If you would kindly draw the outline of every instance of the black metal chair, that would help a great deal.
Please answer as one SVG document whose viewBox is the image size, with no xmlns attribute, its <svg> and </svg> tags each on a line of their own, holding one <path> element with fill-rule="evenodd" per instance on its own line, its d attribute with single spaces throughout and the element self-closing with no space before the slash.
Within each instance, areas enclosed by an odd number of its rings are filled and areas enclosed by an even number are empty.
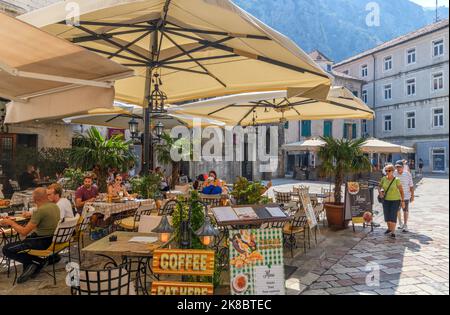
<svg viewBox="0 0 450 315">
<path fill-rule="evenodd" d="M 306 252 L 306 248 L 307 218 L 304 214 L 299 216 L 296 216 L 290 221 L 283 226 L 283 234 L 284 242 L 285 246 L 290 246 L 291 257 L 293 257 L 293 252 L 294 248 L 297 248 L 297 237 L 299 234 L 303 234 L 303 244 L 304 252 Z"/>
<path fill-rule="evenodd" d="M 177 201 L 175 200 L 168 200 L 164 205 L 163 207 L 159 209 L 158 214 L 159 216 L 163 216 L 166 215 L 171 216 L 174 211 L 177 204 Z"/>
<path fill-rule="evenodd" d="M 79 214 L 76 217 L 60 221 L 55 231 L 51 245 L 47 249 L 43 250 L 26 250 L 27 254 L 38 257 L 45 260 L 45 264 L 48 264 L 50 257 L 54 256 L 58 254 L 67 249 L 69 261 L 71 260 L 71 253 L 70 249 L 73 235 L 74 235 L 79 219 Z M 53 273 L 52 274 L 48 272 L 43 269 L 43 271 L 52 276 L 54 281 L 54 285 L 56 285 L 56 273 L 55 264 L 52 264 Z M 15 284 L 16 279 L 15 277 L 14 282 Z"/>
<path fill-rule="evenodd" d="M 86 206 L 83 210 L 82 214 L 80 218 L 76 227 L 75 233 L 72 240 L 75 243 L 77 243 L 77 246 L 79 262 L 81 264 L 82 257 L 81 254 L 81 250 L 84 246 L 84 235 L 87 230 L 91 227 L 91 218 L 92 216 L 95 212 L 95 208 L 91 206 Z"/>
<path fill-rule="evenodd" d="M 72 286 L 72 295 L 135 295 L 136 293 L 129 269 L 129 264 L 124 264 L 117 267 L 101 270 L 93 270 L 83 269 L 71 271 L 73 275 L 72 281 L 75 283 Z"/>
<path fill-rule="evenodd" d="M 222 201 L 223 199 L 222 195 L 210 195 L 200 194 L 199 198 L 201 202 L 211 207 L 218 207 L 222 205 Z"/>
</svg>

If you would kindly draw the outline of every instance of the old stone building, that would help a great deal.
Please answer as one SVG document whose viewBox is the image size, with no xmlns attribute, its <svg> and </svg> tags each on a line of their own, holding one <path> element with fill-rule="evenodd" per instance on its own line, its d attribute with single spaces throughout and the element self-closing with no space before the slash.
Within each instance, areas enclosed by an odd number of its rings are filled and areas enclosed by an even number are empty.
<svg viewBox="0 0 450 315">
<path fill-rule="evenodd" d="M 365 81 L 362 90 L 362 99 L 376 111 L 376 120 L 367 127 L 371 135 L 397 144 L 416 147 L 416 164 L 421 159 L 424 163 L 424 172 L 448 173 L 449 165 L 449 68 L 449 20 L 446 19 L 394 39 L 372 49 L 352 57 L 333 66 L 333 71 L 338 71 Z"/>
</svg>

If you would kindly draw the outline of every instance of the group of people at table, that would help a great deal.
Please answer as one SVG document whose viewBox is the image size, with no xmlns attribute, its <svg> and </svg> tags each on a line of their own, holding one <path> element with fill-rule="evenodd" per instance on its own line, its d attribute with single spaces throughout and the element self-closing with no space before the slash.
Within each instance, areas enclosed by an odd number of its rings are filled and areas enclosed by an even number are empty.
<svg viewBox="0 0 450 315">
<path fill-rule="evenodd" d="M 74 218 L 77 213 L 81 214 L 85 205 L 95 202 L 100 194 L 98 188 L 94 183 L 93 175 L 86 175 L 83 179 L 83 184 L 76 190 L 75 195 L 74 208 L 68 199 L 63 197 L 63 188 L 59 183 L 52 184 L 46 188 L 42 187 L 35 188 L 32 194 L 32 201 L 36 206 L 34 211 L 24 211 L 21 216 L 29 221 L 26 225 L 19 224 L 14 217 L 5 217 L 0 220 L 0 228 L 9 228 L 12 233 L 16 233 L 25 239 L 7 244 L 2 248 L 3 256 L 23 264 L 23 272 L 17 279 L 17 283 L 23 283 L 37 276 L 46 263 L 51 264 L 57 263 L 61 259 L 57 254 L 46 261 L 36 256 L 28 255 L 27 250 L 45 250 L 51 245 L 53 236 L 60 220 L 64 218 Z M 211 171 L 206 175 L 200 175 L 193 185 L 204 194 L 220 194 L 228 191 L 224 182 L 218 179 L 215 171 Z M 122 174 L 115 174 L 108 185 L 108 196 L 119 197 L 131 197 L 123 182 Z M 34 168 L 30 166 L 27 171 L 27 183 L 32 187 L 31 183 L 35 181 Z M 162 176 L 161 183 L 166 182 L 168 188 L 169 187 L 166 179 Z M 162 183 L 161 190 L 166 189 Z M 154 170 L 161 173 L 160 169 Z"/>
</svg>

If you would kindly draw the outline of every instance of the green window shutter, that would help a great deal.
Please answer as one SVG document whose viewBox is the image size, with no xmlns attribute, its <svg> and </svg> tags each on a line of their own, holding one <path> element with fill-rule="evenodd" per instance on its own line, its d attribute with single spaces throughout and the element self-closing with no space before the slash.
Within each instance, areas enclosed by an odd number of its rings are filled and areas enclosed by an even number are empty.
<svg viewBox="0 0 450 315">
<path fill-rule="evenodd" d="M 352 139 L 356 139 L 357 137 L 357 126 L 358 125 L 354 124 L 352 126 Z"/>
<path fill-rule="evenodd" d="M 324 133 L 323 131 L 324 137 L 332 137 L 332 122 L 330 121 L 324 121 Z"/>
<path fill-rule="evenodd" d="M 343 135 L 344 139 L 348 139 L 348 131 L 347 124 L 344 124 L 344 130 Z"/>
<path fill-rule="evenodd" d="M 311 135 L 311 121 L 309 120 L 304 120 L 306 121 L 302 121 L 302 134 L 300 134 L 304 137 L 310 137 Z"/>
</svg>

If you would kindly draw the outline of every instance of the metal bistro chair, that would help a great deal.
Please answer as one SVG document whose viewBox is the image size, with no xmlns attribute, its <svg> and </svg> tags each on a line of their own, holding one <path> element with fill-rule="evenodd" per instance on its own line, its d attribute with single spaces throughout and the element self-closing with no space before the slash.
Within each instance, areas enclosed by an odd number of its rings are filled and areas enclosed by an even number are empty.
<svg viewBox="0 0 450 315">
<path fill-rule="evenodd" d="M 83 210 L 82 214 L 77 224 L 76 228 L 75 233 L 72 240 L 73 242 L 77 243 L 77 248 L 78 252 L 79 262 L 81 264 L 82 257 L 81 254 L 81 250 L 84 246 L 84 233 L 90 228 L 91 218 L 92 216 L 95 212 L 95 208 L 91 206 L 85 206 Z"/>
<path fill-rule="evenodd" d="M 292 203 L 292 192 L 284 192 L 274 191 L 275 197 L 275 202 L 280 205 L 285 205 L 290 203 L 291 201 Z"/>
<path fill-rule="evenodd" d="M 39 257 L 45 260 L 45 264 L 47 264 L 50 257 L 57 254 L 62 252 L 64 250 L 68 249 L 69 262 L 71 260 L 71 256 L 70 249 L 71 241 L 75 231 L 79 218 L 78 213 L 77 216 L 73 218 L 67 219 L 59 222 L 54 234 L 53 239 L 51 245 L 47 249 L 43 250 L 28 250 L 27 253 L 33 256 Z M 53 274 L 43 270 L 48 274 L 53 277 L 54 286 L 56 283 L 56 272 L 55 265 L 57 264 L 52 264 Z M 14 279 L 15 284 L 16 279 Z"/>
<path fill-rule="evenodd" d="M 162 216 L 166 215 L 171 216 L 174 211 L 177 204 L 177 201 L 175 200 L 169 200 L 159 209 L 158 214 L 158 216 Z"/>
<path fill-rule="evenodd" d="M 303 239 L 303 244 L 304 252 L 306 252 L 306 243 L 307 223 L 307 219 L 305 215 L 300 215 L 298 216 L 294 216 L 294 218 L 283 226 L 283 236 L 285 245 L 290 247 L 291 256 L 293 259 L 293 253 L 294 247 L 297 248 L 297 235 L 303 234 L 302 241 Z"/>
<path fill-rule="evenodd" d="M 152 205 L 141 205 L 137 210 L 134 215 L 134 216 L 127 217 L 117 222 L 118 225 L 122 230 L 135 232 L 138 231 L 139 227 L 139 223 L 142 215 L 151 215 L 156 206 Z"/>
<path fill-rule="evenodd" d="M 75 276 L 78 276 L 78 283 L 72 287 L 72 295 L 136 295 L 135 287 L 131 277 L 131 272 L 129 272 L 129 264 L 124 264 L 117 267 L 103 270 L 94 270 L 80 269 L 79 271 L 75 270 Z"/>
<path fill-rule="evenodd" d="M 209 206 L 210 208 L 213 207 L 218 207 L 222 205 L 222 199 L 223 201 L 222 195 L 208 195 L 200 194 L 200 201 L 205 204 Z"/>
<path fill-rule="evenodd" d="M 20 241 L 20 239 L 19 235 L 14 229 L 10 228 L 4 228 L 0 227 L 0 248 L 10 243 Z M 7 276 L 9 279 L 11 267 L 11 261 L 8 257 L 4 256 L 3 255 L 0 261 L 0 266 L 1 266 L 6 263 L 7 267 Z"/>
<path fill-rule="evenodd" d="M 20 185 L 19 185 L 18 181 L 12 180 L 10 178 L 9 183 L 12 188 L 14 192 L 18 192 L 21 191 Z"/>
</svg>

